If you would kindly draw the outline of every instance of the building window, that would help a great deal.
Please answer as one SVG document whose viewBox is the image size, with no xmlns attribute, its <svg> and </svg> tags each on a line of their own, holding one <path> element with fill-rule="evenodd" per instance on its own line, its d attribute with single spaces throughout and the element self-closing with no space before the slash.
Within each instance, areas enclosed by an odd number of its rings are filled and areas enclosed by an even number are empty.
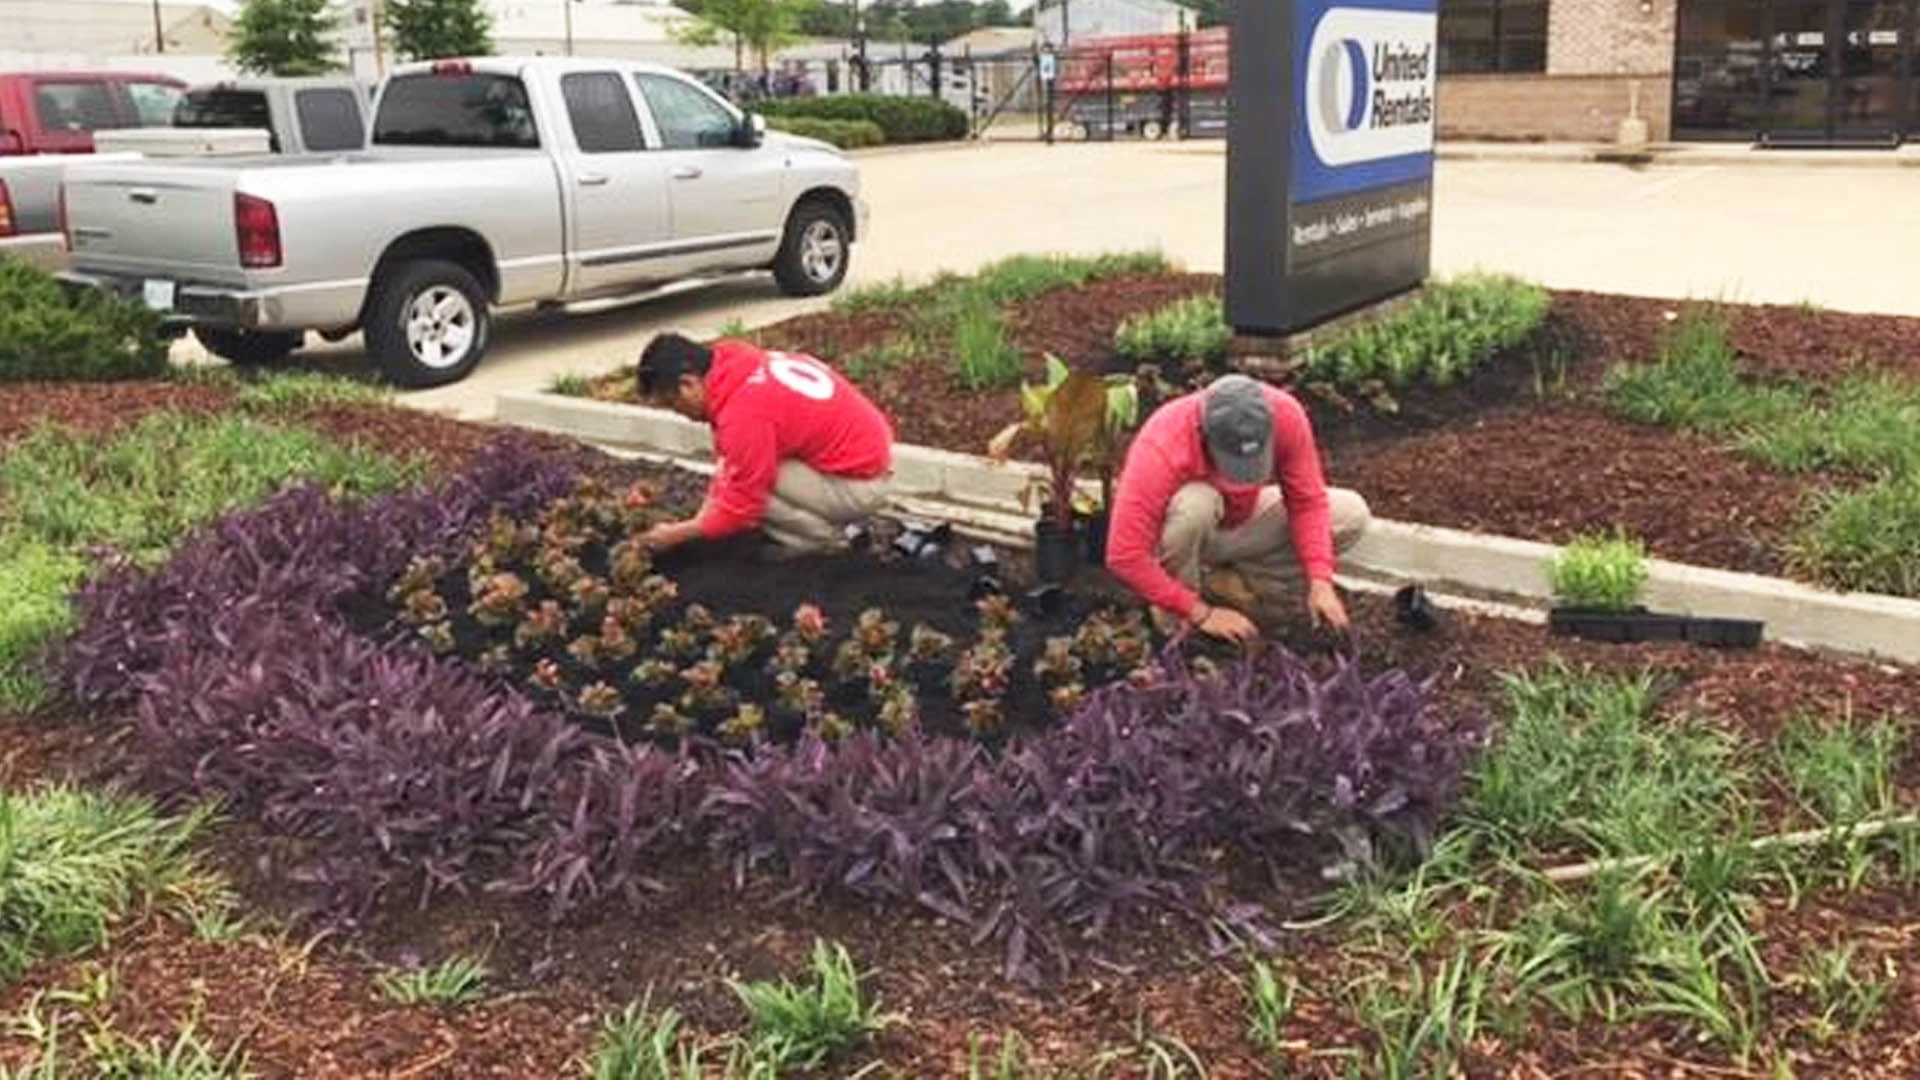
<svg viewBox="0 0 1920 1080">
<path fill-rule="evenodd" d="M 1544 73 L 1546 68 L 1548 0 L 1441 0 L 1439 19 L 1439 73 L 1446 74 Z"/>
</svg>

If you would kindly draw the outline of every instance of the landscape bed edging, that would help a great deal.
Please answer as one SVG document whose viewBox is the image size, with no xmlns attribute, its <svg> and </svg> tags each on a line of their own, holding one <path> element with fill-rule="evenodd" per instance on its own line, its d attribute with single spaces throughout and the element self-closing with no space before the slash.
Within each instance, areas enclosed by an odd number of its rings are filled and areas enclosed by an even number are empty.
<svg viewBox="0 0 1920 1080">
<path fill-rule="evenodd" d="M 1768 640 L 1920 664 L 1920 601 L 1878 594 L 1830 592 L 1778 578 L 1657 560 L 1649 560 L 1645 604 L 1652 610 L 1694 615 L 1763 620 Z M 1353 568 L 1383 577 L 1544 606 L 1552 598 L 1546 567 L 1561 549 L 1547 543 L 1376 518 L 1361 541 L 1342 557 Z M 618 450 L 648 452 L 696 460 L 710 458 L 712 443 L 708 429 L 664 410 L 535 391 L 507 391 L 498 396 L 498 419 L 504 423 L 565 435 Z M 915 513 L 926 514 L 945 502 L 962 525 L 1022 514 L 1020 496 L 1041 467 L 1022 463 L 996 464 L 981 456 L 906 444 L 896 446 L 896 491 Z M 1007 538 L 1030 542 L 1030 536 L 1008 534 Z"/>
</svg>

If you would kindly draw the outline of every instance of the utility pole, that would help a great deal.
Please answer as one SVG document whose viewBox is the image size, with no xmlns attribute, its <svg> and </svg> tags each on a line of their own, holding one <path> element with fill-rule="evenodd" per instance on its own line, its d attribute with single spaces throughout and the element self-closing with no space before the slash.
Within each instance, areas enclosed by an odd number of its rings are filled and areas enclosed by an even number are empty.
<svg viewBox="0 0 1920 1080">
<path fill-rule="evenodd" d="M 160 0 L 153 0 L 152 7 L 156 54 L 164 54 L 165 50 L 164 33 Z"/>
<path fill-rule="evenodd" d="M 565 26 L 565 54 L 570 57 L 574 54 L 573 33 L 573 23 L 571 8 L 575 0 L 562 0 Z"/>
<path fill-rule="evenodd" d="M 383 79 L 385 75 L 383 40 L 384 9 L 383 0 L 371 0 L 369 11 L 371 26 L 376 72 L 376 79 Z"/>
</svg>

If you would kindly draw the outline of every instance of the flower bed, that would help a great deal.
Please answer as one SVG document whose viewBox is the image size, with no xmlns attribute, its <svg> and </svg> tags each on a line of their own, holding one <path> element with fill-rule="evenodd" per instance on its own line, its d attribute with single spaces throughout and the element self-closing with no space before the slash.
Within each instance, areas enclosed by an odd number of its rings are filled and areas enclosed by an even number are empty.
<svg viewBox="0 0 1920 1080">
<path fill-rule="evenodd" d="M 1497 332 L 1476 343 L 1489 326 L 1523 326 L 1527 306 L 1516 293 L 1489 316 L 1480 307 L 1449 315 L 1446 301 L 1317 352 L 1295 382 L 1312 415 L 1333 482 L 1362 491 L 1378 516 L 1561 544 L 1584 534 L 1624 531 L 1642 540 L 1654 556 L 1691 564 L 1801 579 L 1832 587 L 1913 595 L 1920 575 L 1913 553 L 1920 517 L 1912 464 L 1848 452 L 1848 445 L 1902 446 L 1915 442 L 1920 378 L 1910 344 L 1920 333 L 1916 320 L 1774 307 L 1700 305 L 1562 291 L 1532 333 Z M 957 369 L 960 339 L 932 332 L 916 312 L 929 295 L 857 293 L 837 311 L 792 319 L 749 335 L 766 345 L 812 352 L 841 366 L 894 415 L 902 441 L 977 454 L 1019 410 L 1015 389 L 970 390 Z M 1002 348 L 1021 359 L 1026 377 L 1039 378 L 1044 354 L 1096 371 L 1128 370 L 1148 355 L 1177 387 L 1213 369 L 1190 358 L 1218 353 L 1217 277 L 1134 272 L 1056 287 L 1001 305 Z M 1705 423 L 1635 404 L 1617 372 L 1694 353 L 1723 358 L 1727 385 L 1703 389 L 1669 379 L 1654 389 L 1667 395 L 1710 392 L 1725 398 Z M 1755 403 L 1784 401 L 1812 418 L 1787 430 Z M 618 373 L 594 385 L 595 396 L 630 401 L 630 373 Z"/>
</svg>

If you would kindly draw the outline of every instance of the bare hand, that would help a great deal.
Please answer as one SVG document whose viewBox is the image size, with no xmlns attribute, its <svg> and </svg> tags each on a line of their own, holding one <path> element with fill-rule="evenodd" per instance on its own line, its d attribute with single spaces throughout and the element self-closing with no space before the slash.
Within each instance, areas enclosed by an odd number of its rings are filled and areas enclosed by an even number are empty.
<svg viewBox="0 0 1920 1080">
<path fill-rule="evenodd" d="M 1308 594 L 1308 609 L 1316 624 L 1325 624 L 1336 630 L 1345 631 L 1350 628 L 1350 619 L 1347 610 L 1332 581 L 1317 580 L 1311 583 Z"/>
<path fill-rule="evenodd" d="M 641 544 L 651 550 L 658 551 L 668 550 L 684 543 L 692 537 L 694 531 L 693 522 L 671 522 L 657 525 L 643 533 L 638 539 Z"/>
<path fill-rule="evenodd" d="M 1243 645 L 1259 636 L 1259 631 L 1252 621 L 1239 612 L 1227 607 L 1213 606 L 1207 608 L 1203 616 L 1194 624 L 1198 630 L 1213 637 Z"/>
</svg>

